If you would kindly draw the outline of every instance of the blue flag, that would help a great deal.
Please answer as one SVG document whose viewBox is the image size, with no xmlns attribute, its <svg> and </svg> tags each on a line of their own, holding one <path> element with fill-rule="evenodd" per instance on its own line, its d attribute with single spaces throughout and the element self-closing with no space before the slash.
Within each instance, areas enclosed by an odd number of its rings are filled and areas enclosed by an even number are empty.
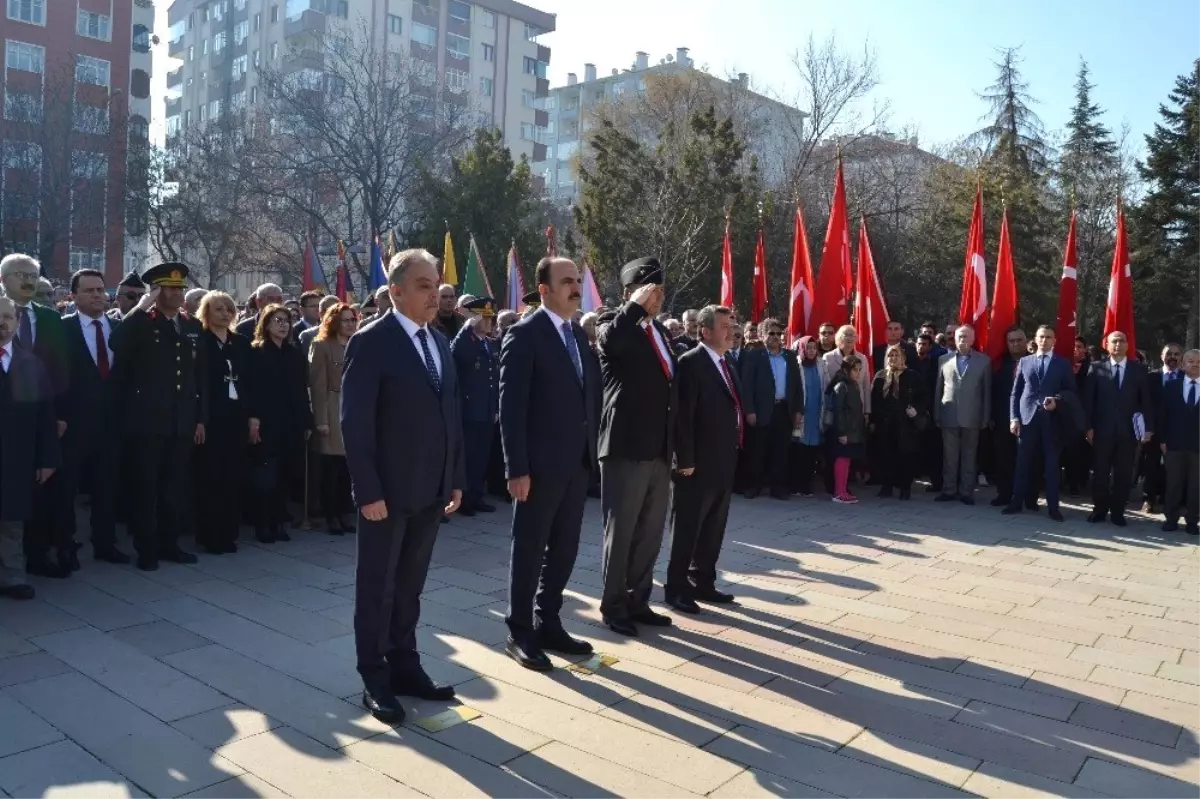
<svg viewBox="0 0 1200 799">
<path fill-rule="evenodd" d="M 369 281 L 369 288 L 372 294 L 379 288 L 387 284 L 387 278 L 383 263 L 382 252 L 382 248 L 379 236 L 376 234 L 371 246 L 371 265 Z"/>
</svg>

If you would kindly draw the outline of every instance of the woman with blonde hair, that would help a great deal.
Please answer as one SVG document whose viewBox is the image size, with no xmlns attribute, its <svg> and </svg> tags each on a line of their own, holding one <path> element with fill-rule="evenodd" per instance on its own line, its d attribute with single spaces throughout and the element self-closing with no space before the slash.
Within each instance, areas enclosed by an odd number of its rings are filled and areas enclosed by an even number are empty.
<svg viewBox="0 0 1200 799">
<path fill-rule="evenodd" d="M 918 460 L 923 430 L 930 420 L 926 411 L 927 398 L 919 375 L 906 367 L 906 356 L 903 347 L 897 344 L 888 346 L 884 355 L 885 365 L 877 373 L 873 382 L 871 428 L 877 435 L 879 444 L 880 498 L 891 498 L 894 489 L 902 500 L 910 500 L 914 466 Z"/>
<path fill-rule="evenodd" d="M 357 329 L 359 316 L 352 306 L 340 302 L 326 309 L 309 353 L 308 385 L 311 398 L 316 436 L 316 449 L 321 458 L 320 478 L 321 504 L 326 520 L 326 529 L 330 534 L 341 535 L 356 529 L 342 517 L 351 502 L 346 455 L 341 432 L 340 411 L 341 378 L 347 342 Z"/>
</svg>

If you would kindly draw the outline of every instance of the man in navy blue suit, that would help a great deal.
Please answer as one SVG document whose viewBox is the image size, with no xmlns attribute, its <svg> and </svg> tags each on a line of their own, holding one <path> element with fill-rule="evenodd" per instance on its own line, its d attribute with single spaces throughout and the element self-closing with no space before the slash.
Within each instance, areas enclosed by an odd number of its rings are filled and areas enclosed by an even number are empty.
<svg viewBox="0 0 1200 799">
<path fill-rule="evenodd" d="M 552 666 L 544 649 L 571 655 L 591 654 L 592 646 L 567 634 L 560 620 L 563 593 L 576 560 L 591 469 L 596 458 L 601 396 L 601 370 L 583 329 L 571 320 L 581 301 L 582 281 L 578 267 L 569 259 L 545 257 L 536 265 L 535 276 L 541 301 L 540 307 L 507 330 L 501 350 L 500 421 L 509 492 L 514 499 L 507 622 L 510 632 L 505 652 L 524 667 L 537 671 L 549 671 Z"/>
<path fill-rule="evenodd" d="M 1192 536 L 1200 535 L 1200 350 L 1192 349 L 1182 355 L 1182 377 L 1164 384 L 1161 391 L 1159 435 L 1160 449 L 1164 456 L 1166 476 L 1166 520 L 1162 527 L 1163 532 L 1177 531 L 1179 517 L 1186 506 L 1186 532 Z"/>
<path fill-rule="evenodd" d="M 1016 514 L 1021 512 L 1021 501 L 1027 494 L 1035 472 L 1035 459 L 1040 455 L 1044 460 L 1045 487 L 1050 519 L 1063 522 L 1059 506 L 1059 447 L 1057 426 L 1061 423 L 1060 417 L 1065 413 L 1064 398 L 1074 402 L 1075 385 L 1072 368 L 1064 358 L 1054 355 L 1055 330 L 1047 325 L 1038 327 L 1035 338 L 1038 351 L 1021 359 L 1014 381 L 1010 399 L 1010 430 L 1018 439 L 1017 462 L 1011 501 L 1002 514 Z"/>
<path fill-rule="evenodd" d="M 352 336 L 346 350 L 341 399 L 341 422 L 355 504 L 358 508 L 358 556 L 354 621 L 358 670 L 364 682 L 363 704 L 375 717 L 387 723 L 399 723 L 405 715 L 396 694 L 443 700 L 453 698 L 454 688 L 435 684 L 420 665 L 415 636 L 422 593 L 442 515 L 453 513 L 461 504 L 465 473 L 458 377 L 447 340 L 430 326 L 437 312 L 439 277 L 436 258 L 425 250 L 411 249 L 395 254 L 390 262 L 388 290 L 393 306 Z"/>
</svg>

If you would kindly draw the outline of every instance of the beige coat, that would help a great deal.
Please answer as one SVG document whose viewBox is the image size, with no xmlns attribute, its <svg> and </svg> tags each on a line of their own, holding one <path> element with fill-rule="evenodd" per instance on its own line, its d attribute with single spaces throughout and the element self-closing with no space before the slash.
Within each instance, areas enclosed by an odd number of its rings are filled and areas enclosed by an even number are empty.
<svg viewBox="0 0 1200 799">
<path fill-rule="evenodd" d="M 309 355 L 309 386 L 315 426 L 328 425 L 329 431 L 328 435 L 314 434 L 316 449 L 320 454 L 346 456 L 340 423 L 340 401 L 342 370 L 346 347 L 335 339 L 313 340 Z"/>
<path fill-rule="evenodd" d="M 858 357 L 862 363 L 862 370 L 858 382 L 863 404 L 864 413 L 871 414 L 871 383 L 873 376 L 869 374 L 868 363 L 866 357 L 856 349 L 852 354 Z M 843 356 L 840 350 L 836 348 L 822 356 L 825 363 L 830 382 L 841 367 Z"/>
</svg>

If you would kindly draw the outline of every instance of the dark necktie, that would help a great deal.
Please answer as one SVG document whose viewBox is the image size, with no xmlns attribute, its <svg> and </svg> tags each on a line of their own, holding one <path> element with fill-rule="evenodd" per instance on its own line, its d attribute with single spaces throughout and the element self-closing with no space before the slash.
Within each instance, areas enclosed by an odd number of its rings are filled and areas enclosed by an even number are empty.
<svg viewBox="0 0 1200 799">
<path fill-rule="evenodd" d="M 1039 380 L 1044 378 L 1045 372 L 1046 358 L 1044 355 L 1040 355 L 1038 361 L 1038 374 Z"/>
<path fill-rule="evenodd" d="M 577 345 L 570 322 L 563 322 L 561 327 L 564 343 L 577 374 L 578 379 L 582 382 L 583 378 L 583 372 L 581 360 Z"/>
<path fill-rule="evenodd" d="M 1188 395 L 1187 404 L 1191 407 L 1195 407 L 1197 403 L 1197 384 L 1195 380 L 1191 380 Z"/>
<path fill-rule="evenodd" d="M 428 342 L 428 333 L 423 327 L 416 334 L 420 342 L 427 371 L 432 384 L 436 392 L 440 393 L 441 387 L 441 383 L 440 376 L 434 362 Z"/>
<path fill-rule="evenodd" d="M 744 419 L 739 396 L 726 359 L 722 357 L 720 361 L 722 371 L 733 400 L 737 417 L 738 445 L 739 449 L 743 448 L 744 432 Z"/>
<path fill-rule="evenodd" d="M 17 342 L 23 349 L 32 350 L 34 345 L 33 335 L 31 322 L 29 316 L 29 307 L 18 307 L 19 322 Z"/>
<path fill-rule="evenodd" d="M 1118 391 L 1121 387 L 1121 365 L 1115 365 L 1115 380 Z"/>
<path fill-rule="evenodd" d="M 96 347 L 96 361 L 99 373 L 101 377 L 106 379 L 109 375 L 110 367 L 108 352 L 104 336 L 102 324 L 100 320 L 93 320 L 92 323 L 95 331 Z"/>
</svg>

